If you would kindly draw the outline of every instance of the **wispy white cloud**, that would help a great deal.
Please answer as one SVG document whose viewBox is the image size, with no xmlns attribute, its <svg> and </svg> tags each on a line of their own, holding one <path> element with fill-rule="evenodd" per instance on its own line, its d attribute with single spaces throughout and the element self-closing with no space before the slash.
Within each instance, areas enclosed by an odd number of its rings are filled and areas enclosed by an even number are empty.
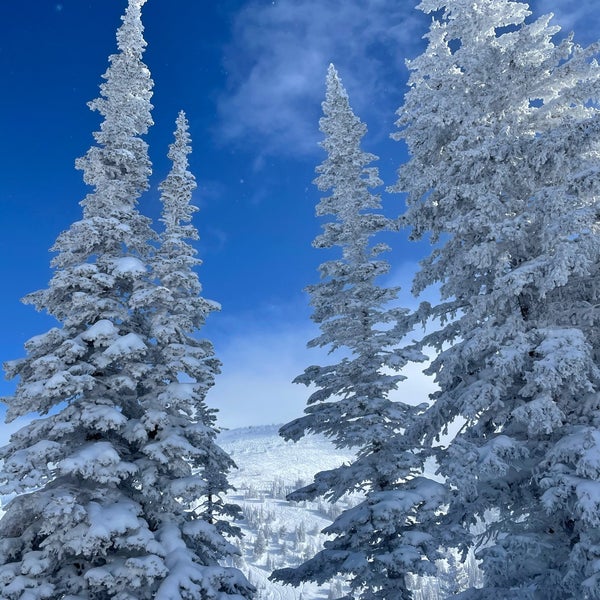
<svg viewBox="0 0 600 600">
<path fill-rule="evenodd" d="M 554 24 L 559 25 L 564 32 L 574 32 L 576 42 L 585 45 L 597 40 L 600 36 L 600 15 L 597 0 L 534 0 L 531 4 L 535 16 L 552 13 L 554 14 Z"/>
<path fill-rule="evenodd" d="M 331 62 L 335 63 L 349 91 L 353 106 L 360 115 L 378 108 L 389 112 L 389 120 L 393 119 L 393 112 L 402 99 L 404 80 L 404 60 L 418 53 L 415 48 L 426 29 L 427 18 L 414 8 L 412 3 L 393 0 L 280 0 L 266 4 L 257 0 L 251 0 L 237 16 L 233 28 L 233 39 L 227 53 L 226 62 L 230 85 L 220 102 L 221 133 L 225 140 L 249 143 L 267 153 L 299 155 L 315 152 L 319 138 L 318 121 L 327 65 Z"/>
</svg>

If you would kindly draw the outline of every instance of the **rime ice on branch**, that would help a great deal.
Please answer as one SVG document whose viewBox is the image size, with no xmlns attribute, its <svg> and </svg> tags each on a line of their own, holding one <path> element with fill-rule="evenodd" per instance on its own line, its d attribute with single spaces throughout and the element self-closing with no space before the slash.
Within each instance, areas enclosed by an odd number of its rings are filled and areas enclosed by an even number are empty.
<svg viewBox="0 0 600 600">
<path fill-rule="evenodd" d="M 485 575 L 484 589 L 471 591 L 465 598 L 600 598 L 600 436 L 598 414 L 600 403 L 599 271 L 600 259 L 599 212 L 600 68 L 597 62 L 598 44 L 584 50 L 568 38 L 556 42 L 558 28 L 550 25 L 550 16 L 528 21 L 530 7 L 519 1 L 424 0 L 419 8 L 433 15 L 426 52 L 411 62 L 410 90 L 399 113 L 400 137 L 408 144 L 411 160 L 400 168 L 397 190 L 409 193 L 405 221 L 417 239 L 429 235 L 436 245 L 415 279 L 416 292 L 439 284 L 443 302 L 428 308 L 429 318 L 442 324 L 422 341 L 438 352 L 429 370 L 440 387 L 420 429 L 424 443 L 433 443 L 455 418 L 464 424 L 447 448 L 439 450 L 440 469 L 450 491 L 444 529 L 450 546 L 486 541 L 480 555 Z M 471 535 L 471 525 L 492 514 L 480 539 Z"/>
</svg>

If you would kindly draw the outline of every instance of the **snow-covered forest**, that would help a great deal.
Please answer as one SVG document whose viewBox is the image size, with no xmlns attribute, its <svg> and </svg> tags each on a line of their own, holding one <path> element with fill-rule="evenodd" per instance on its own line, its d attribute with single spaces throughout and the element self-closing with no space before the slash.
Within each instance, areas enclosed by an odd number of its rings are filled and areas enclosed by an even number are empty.
<svg viewBox="0 0 600 600">
<path fill-rule="evenodd" d="M 278 429 L 226 432 L 206 400 L 222 365 L 203 328 L 221 305 L 202 296 L 192 198 L 197 185 L 188 160 L 193 145 L 185 112 L 179 112 L 167 155 L 172 168 L 157 189 L 162 211 L 157 224 L 143 211 L 152 169 L 146 136 L 152 124 L 153 79 L 144 57 L 143 0 L 129 0 L 97 99 L 88 104 L 101 118 L 91 148 L 75 163 L 90 191 L 81 202 L 81 218 L 56 237 L 50 284 L 23 300 L 54 317 L 58 325 L 25 341 L 25 356 L 4 363 L 6 375 L 17 382 L 15 394 L 4 398 L 7 422 L 25 420 L 0 451 L 0 600 L 317 600 L 493 600 L 600 600 L 600 337 L 596 329 L 600 275 L 600 42 L 584 48 L 560 31 L 551 16 L 534 15 L 526 3 L 513 0 L 422 0 L 417 8 L 431 18 L 424 53 L 409 60 L 408 93 L 398 95 L 397 128 L 389 135 L 408 151 L 408 160 L 397 163 L 397 181 L 382 181 L 375 155 L 363 148 L 367 126 L 352 109 L 351 99 L 334 64 L 327 71 L 320 129 L 325 158 L 316 168 L 315 186 L 323 195 L 315 209 L 323 228 L 312 244 L 323 256 L 319 281 L 305 283 L 318 333 L 307 346 L 324 350 L 328 359 L 306 367 L 294 381 L 308 388 L 305 412 Z M 428 244 L 412 285 L 415 306 L 401 306 L 399 288 L 383 284 L 400 236 Z M 404 391 L 412 367 L 433 378 L 437 387 L 430 395 Z M 405 206 L 390 216 L 389 202 Z"/>
</svg>

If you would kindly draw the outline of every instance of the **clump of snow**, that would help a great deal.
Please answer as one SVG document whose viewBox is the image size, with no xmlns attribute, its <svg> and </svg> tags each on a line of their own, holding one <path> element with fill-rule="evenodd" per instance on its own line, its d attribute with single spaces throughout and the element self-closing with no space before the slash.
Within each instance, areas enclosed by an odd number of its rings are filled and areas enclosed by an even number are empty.
<svg viewBox="0 0 600 600">
<path fill-rule="evenodd" d="M 73 454 L 60 462 L 59 469 L 64 474 L 76 474 L 85 479 L 91 479 L 100 483 L 117 483 L 122 479 L 133 474 L 136 470 L 134 466 L 123 461 L 111 443 L 107 442 L 97 442 L 82 447 Z"/>
<path fill-rule="evenodd" d="M 94 344 L 95 346 L 107 341 L 114 339 L 118 333 L 118 330 L 112 322 L 106 319 L 101 319 L 92 325 L 88 330 L 81 334 L 80 338 L 86 342 Z"/>
<path fill-rule="evenodd" d="M 114 358 L 135 353 L 143 353 L 147 348 L 140 336 L 134 333 L 129 333 L 120 337 L 116 340 L 105 350 L 103 354 L 108 357 Z"/>
<path fill-rule="evenodd" d="M 133 277 L 146 272 L 146 266 L 139 259 L 129 256 L 114 259 L 112 272 L 116 276 L 126 277 L 127 276 Z"/>
</svg>

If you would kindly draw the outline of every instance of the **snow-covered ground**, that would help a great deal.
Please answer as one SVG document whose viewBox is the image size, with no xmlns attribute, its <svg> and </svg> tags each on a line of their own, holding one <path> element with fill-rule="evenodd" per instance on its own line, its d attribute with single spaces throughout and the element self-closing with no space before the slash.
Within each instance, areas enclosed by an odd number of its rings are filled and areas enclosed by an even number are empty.
<svg viewBox="0 0 600 600">
<path fill-rule="evenodd" d="M 241 506 L 245 517 L 241 525 L 245 536 L 241 543 L 242 557 L 237 564 L 259 590 L 258 600 L 324 600 L 342 596 L 343 581 L 335 581 L 321 588 L 308 584 L 298 589 L 269 582 L 268 577 L 273 569 L 298 564 L 318 550 L 325 538 L 320 532 L 349 503 L 356 502 L 357 498 L 349 498 L 334 506 L 326 502 L 308 502 L 292 503 L 285 500 L 286 494 L 311 481 L 317 471 L 334 468 L 353 458 L 351 453 L 338 450 L 325 438 L 318 436 L 308 436 L 296 443 L 286 442 L 278 436 L 278 425 L 238 429 L 222 432 L 218 442 L 232 457 L 239 469 L 231 473 L 230 480 L 237 490 L 231 494 L 231 499 Z"/>
<path fill-rule="evenodd" d="M 219 445 L 228 452 L 239 468 L 231 472 L 231 480 L 239 486 L 249 481 L 259 485 L 269 484 L 273 481 L 274 475 L 293 487 L 299 479 L 309 482 L 317 471 L 336 467 L 354 458 L 351 452 L 336 449 L 329 440 L 321 436 L 307 436 L 296 442 L 287 442 L 278 435 L 279 425 L 267 425 L 223 431 L 219 436 Z"/>
</svg>

